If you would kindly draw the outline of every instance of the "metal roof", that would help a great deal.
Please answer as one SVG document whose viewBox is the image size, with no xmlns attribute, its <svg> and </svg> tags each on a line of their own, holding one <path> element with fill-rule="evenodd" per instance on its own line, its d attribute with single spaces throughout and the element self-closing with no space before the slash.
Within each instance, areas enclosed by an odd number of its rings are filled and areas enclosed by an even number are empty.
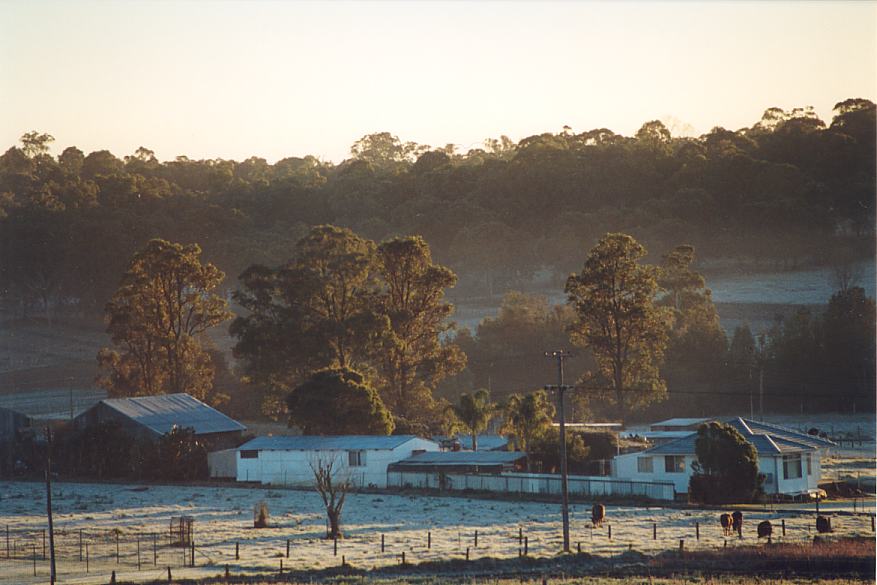
<svg viewBox="0 0 877 585">
<path fill-rule="evenodd" d="M 35 420 L 60 420 L 74 418 L 106 398 L 107 394 L 105 390 L 93 388 L 56 388 L 50 389 L 0 395 L 0 407 L 17 412 Z"/>
<path fill-rule="evenodd" d="M 651 427 L 665 426 L 678 427 L 684 427 L 699 424 L 711 420 L 708 418 L 672 418 L 659 422 L 651 423 Z"/>
<path fill-rule="evenodd" d="M 509 442 L 508 438 L 500 435 L 477 435 L 478 451 L 490 451 L 504 448 Z M 471 449 L 472 440 L 471 435 L 461 434 L 448 436 L 442 435 L 438 435 L 431 437 L 434 441 L 439 442 L 450 439 L 456 439 L 464 449 Z"/>
<path fill-rule="evenodd" d="M 246 430 L 245 426 L 188 394 L 180 393 L 176 394 L 107 399 L 101 402 L 108 407 L 159 434 L 166 434 L 175 426 L 183 428 L 191 427 L 199 435 L 212 433 L 242 431 Z"/>
<path fill-rule="evenodd" d="M 257 437 L 239 447 L 238 450 L 316 451 L 325 450 L 391 450 L 418 437 L 414 435 L 392 435 L 388 436 L 368 435 L 350 435 L 328 436 L 303 435 L 301 436 L 267 436 Z"/>
<path fill-rule="evenodd" d="M 754 445 L 759 455 L 772 455 L 795 452 L 803 452 L 816 450 L 820 448 L 835 445 L 830 441 L 774 425 L 769 425 L 737 417 L 726 422 L 733 427 L 748 441 Z M 686 436 L 643 451 L 640 453 L 656 454 L 691 455 L 695 454 L 696 431 Z"/>
<path fill-rule="evenodd" d="M 445 465 L 450 466 L 473 465 L 497 465 L 510 464 L 526 457 L 526 452 L 494 451 L 463 451 L 447 452 L 429 452 L 417 454 L 395 463 L 399 466 L 418 466 L 422 465 L 439 466 Z"/>
</svg>

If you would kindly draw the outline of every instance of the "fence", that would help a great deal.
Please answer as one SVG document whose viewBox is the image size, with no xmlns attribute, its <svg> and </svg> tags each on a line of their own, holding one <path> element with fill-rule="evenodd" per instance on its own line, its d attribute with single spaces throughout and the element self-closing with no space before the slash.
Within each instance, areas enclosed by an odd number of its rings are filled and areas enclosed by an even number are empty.
<svg viewBox="0 0 877 585">
<path fill-rule="evenodd" d="M 559 476 L 546 474 L 508 473 L 495 475 L 433 472 L 388 471 L 388 487 L 434 489 L 446 491 L 464 491 L 469 490 L 512 494 L 561 495 L 561 480 Z M 654 500 L 672 501 L 676 497 L 673 482 L 643 482 L 600 477 L 578 476 L 568 476 L 568 491 L 571 496 L 594 497 L 642 497 Z"/>
</svg>

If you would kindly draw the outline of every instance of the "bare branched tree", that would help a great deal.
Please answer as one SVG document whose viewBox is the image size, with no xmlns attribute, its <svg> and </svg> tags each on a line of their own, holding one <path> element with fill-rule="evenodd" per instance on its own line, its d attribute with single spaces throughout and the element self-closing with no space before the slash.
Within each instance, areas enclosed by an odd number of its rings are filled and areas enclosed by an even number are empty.
<svg viewBox="0 0 877 585">
<path fill-rule="evenodd" d="M 339 460 L 336 455 L 328 456 L 318 456 L 308 461 L 314 474 L 316 491 L 320 494 L 326 508 L 329 525 L 328 539 L 342 538 L 341 523 L 341 513 L 348 493 L 354 485 L 349 473 L 341 472 Z"/>
</svg>

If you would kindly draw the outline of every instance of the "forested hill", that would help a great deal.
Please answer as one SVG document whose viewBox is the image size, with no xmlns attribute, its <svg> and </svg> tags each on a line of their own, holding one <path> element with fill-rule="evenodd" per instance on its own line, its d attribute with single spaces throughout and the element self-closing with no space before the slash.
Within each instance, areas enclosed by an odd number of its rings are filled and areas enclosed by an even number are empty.
<svg viewBox="0 0 877 585">
<path fill-rule="evenodd" d="M 603 129 L 540 134 L 514 143 L 504 137 L 465 153 L 403 142 L 388 133 L 369 134 L 353 145 L 350 158 L 336 165 L 311 157 L 282 159 L 271 165 L 257 157 L 243 161 L 178 159 L 161 163 L 147 147 L 121 159 L 104 149 L 87 154 L 70 145 L 56 158 L 48 154 L 52 136 L 31 131 L 0 157 L 0 293 L 14 310 L 73 304 L 86 311 L 101 311 L 134 252 L 154 237 L 201 244 L 206 257 L 228 274 L 224 287 L 235 288 L 235 277 L 254 262 L 273 266 L 285 261 L 310 224 L 329 223 L 348 227 L 376 241 L 398 234 L 423 234 L 437 259 L 459 272 L 464 293 L 476 295 L 524 285 L 544 267 L 563 273 L 579 268 L 586 251 L 607 231 L 631 233 L 656 256 L 683 242 L 696 245 L 700 259 L 741 258 L 789 262 L 825 258 L 826 253 L 852 245 L 864 254 L 872 254 L 875 217 L 875 105 L 868 100 L 850 99 L 837 104 L 831 122 L 821 121 L 809 107 L 786 112 L 772 107 L 753 126 L 734 131 L 718 128 L 698 138 L 674 138 L 660 121 L 648 122 L 631 138 Z"/>
</svg>

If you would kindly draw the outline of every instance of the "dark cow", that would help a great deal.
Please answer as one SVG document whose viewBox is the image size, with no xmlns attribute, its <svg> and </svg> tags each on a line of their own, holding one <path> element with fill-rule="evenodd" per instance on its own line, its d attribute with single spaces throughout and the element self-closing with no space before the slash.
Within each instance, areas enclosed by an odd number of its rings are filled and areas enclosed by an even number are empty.
<svg viewBox="0 0 877 585">
<path fill-rule="evenodd" d="M 758 538 L 766 538 L 770 539 L 772 532 L 772 525 L 770 521 L 765 520 L 761 522 L 757 525 L 757 530 Z"/>
<path fill-rule="evenodd" d="M 735 511 L 732 515 L 733 529 L 742 539 L 743 514 L 739 511 Z"/>
<path fill-rule="evenodd" d="M 832 532 L 831 523 L 830 517 L 819 515 L 816 519 L 816 528 L 818 533 L 828 533 Z"/>
<path fill-rule="evenodd" d="M 724 513 L 720 515 L 720 523 L 722 527 L 724 537 L 725 536 L 730 536 L 731 534 L 733 522 L 731 514 Z"/>
<path fill-rule="evenodd" d="M 605 518 L 605 507 L 601 504 L 594 504 L 592 508 L 592 523 L 594 527 L 598 527 L 602 526 L 602 523 Z"/>
</svg>

